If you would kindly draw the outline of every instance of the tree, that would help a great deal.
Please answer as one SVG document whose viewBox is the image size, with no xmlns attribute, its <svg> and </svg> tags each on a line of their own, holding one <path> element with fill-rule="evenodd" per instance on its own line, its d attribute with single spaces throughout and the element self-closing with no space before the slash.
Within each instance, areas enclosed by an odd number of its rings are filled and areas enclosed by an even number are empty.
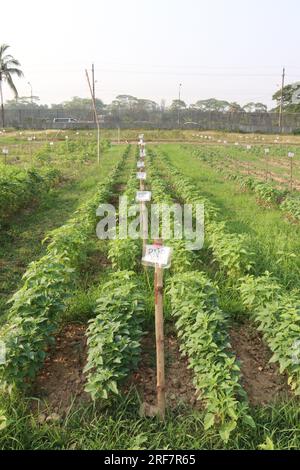
<svg viewBox="0 0 300 470">
<path fill-rule="evenodd" d="M 290 84 L 286 85 L 283 89 L 283 95 L 281 89 L 281 88 L 273 95 L 272 99 L 277 102 L 277 107 L 272 110 L 278 112 L 280 107 L 281 101 L 281 93 L 283 98 L 283 111 L 292 113 L 296 112 L 300 112 L 300 105 L 299 100 L 295 100 L 300 93 L 300 82 Z"/>
<path fill-rule="evenodd" d="M 245 112 L 254 113 L 263 113 L 267 112 L 267 106 L 262 103 L 258 102 L 257 103 L 253 102 L 249 102 L 251 103 L 247 103 L 243 108 L 243 109 Z"/>
<path fill-rule="evenodd" d="M 228 111 L 230 107 L 230 103 L 224 100 L 218 100 L 214 98 L 209 98 L 211 99 L 203 100 L 198 100 L 195 104 L 191 106 L 194 109 L 201 110 L 199 111 L 212 112 L 214 111 L 219 112 L 224 112 Z"/>
<path fill-rule="evenodd" d="M 6 53 L 10 46 L 4 44 L 0 45 L 0 88 L 1 108 L 2 122 L 2 126 L 5 127 L 4 99 L 3 96 L 3 82 L 6 81 L 9 87 L 13 92 L 16 98 L 18 97 L 18 93 L 15 85 L 13 81 L 13 75 L 16 75 L 18 77 L 22 77 L 23 73 L 20 68 L 20 64 L 18 60 L 17 60 L 11 55 Z"/>
<path fill-rule="evenodd" d="M 186 103 L 184 101 L 177 99 L 175 100 L 173 100 L 170 108 L 172 110 L 179 109 L 177 108 L 182 109 L 186 109 Z"/>
<path fill-rule="evenodd" d="M 27 96 L 22 96 L 15 99 L 7 100 L 5 104 L 6 109 L 16 109 L 37 108 L 46 108 L 49 106 L 45 105 L 41 105 L 39 104 L 40 98 L 37 96 L 33 96 L 25 97 Z"/>
<path fill-rule="evenodd" d="M 236 102 L 233 102 L 229 104 L 229 109 L 227 110 L 231 113 L 240 112 L 244 111 L 243 110 L 240 105 Z"/>
</svg>

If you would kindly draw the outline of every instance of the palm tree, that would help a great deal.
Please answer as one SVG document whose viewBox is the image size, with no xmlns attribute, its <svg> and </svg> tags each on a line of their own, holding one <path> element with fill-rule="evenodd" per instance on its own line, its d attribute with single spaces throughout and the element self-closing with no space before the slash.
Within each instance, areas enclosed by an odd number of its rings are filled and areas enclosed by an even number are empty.
<svg viewBox="0 0 300 470">
<path fill-rule="evenodd" d="M 18 77 L 22 77 L 23 73 L 20 68 L 20 64 L 18 60 L 14 59 L 10 54 L 7 54 L 7 51 L 10 46 L 5 44 L 0 45 L 0 88 L 1 108 L 2 122 L 2 126 L 5 127 L 4 103 L 3 96 L 3 82 L 6 81 L 8 85 L 13 92 L 16 98 L 18 97 L 18 93 L 15 85 L 12 78 L 13 75 L 17 75 Z"/>
</svg>

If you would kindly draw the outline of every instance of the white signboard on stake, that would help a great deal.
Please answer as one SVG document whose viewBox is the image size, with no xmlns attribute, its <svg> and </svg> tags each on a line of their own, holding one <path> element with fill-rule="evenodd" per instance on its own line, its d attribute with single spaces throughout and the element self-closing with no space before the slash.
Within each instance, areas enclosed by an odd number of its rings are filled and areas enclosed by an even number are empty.
<svg viewBox="0 0 300 470">
<path fill-rule="evenodd" d="M 145 167 L 145 163 L 142 161 L 138 161 L 137 164 L 137 168 L 140 169 Z"/>
<path fill-rule="evenodd" d="M 270 151 L 269 148 L 266 148 L 265 150 L 265 154 L 269 154 Z"/>
<path fill-rule="evenodd" d="M 8 148 L 3 148 L 2 152 L 4 155 L 8 155 L 9 153 L 9 152 Z"/>
<path fill-rule="evenodd" d="M 140 152 L 140 158 L 142 158 L 146 157 L 146 153 L 145 149 L 142 149 Z"/>
<path fill-rule="evenodd" d="M 288 152 L 288 157 L 290 158 L 294 158 L 295 157 L 295 153 L 293 152 Z"/>
<path fill-rule="evenodd" d="M 146 180 L 146 173 L 144 172 L 138 172 L 137 175 L 137 179 L 140 180 Z"/>
<path fill-rule="evenodd" d="M 140 140 L 143 140 L 144 138 L 144 134 L 140 134 L 139 137 Z"/>
<path fill-rule="evenodd" d="M 151 191 L 137 191 L 136 198 L 136 202 L 150 202 L 152 197 L 152 195 Z"/>
<path fill-rule="evenodd" d="M 164 269 L 168 269 L 171 265 L 172 249 L 169 247 L 158 245 L 146 245 L 146 249 L 144 257 L 142 259 L 142 264 L 146 266 L 159 267 Z"/>
<path fill-rule="evenodd" d="M 251 148 L 251 145 L 247 145 L 247 150 L 251 150 L 252 146 Z"/>
</svg>

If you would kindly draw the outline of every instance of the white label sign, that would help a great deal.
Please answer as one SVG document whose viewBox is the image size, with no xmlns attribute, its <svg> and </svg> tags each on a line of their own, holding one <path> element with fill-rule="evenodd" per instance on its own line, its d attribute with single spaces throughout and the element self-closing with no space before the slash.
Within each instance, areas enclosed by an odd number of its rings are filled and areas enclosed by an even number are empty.
<svg viewBox="0 0 300 470">
<path fill-rule="evenodd" d="M 144 138 L 144 134 L 140 134 L 139 137 L 140 140 L 143 140 Z"/>
<path fill-rule="evenodd" d="M 251 145 L 247 145 L 247 150 L 251 150 L 252 146 L 251 148 Z"/>
<path fill-rule="evenodd" d="M 152 195 L 151 191 L 138 191 L 136 195 L 136 202 L 150 202 L 152 197 Z"/>
<path fill-rule="evenodd" d="M 170 267 L 171 263 L 172 249 L 169 247 L 158 245 L 146 245 L 146 249 L 145 254 L 142 260 L 143 265 L 156 267 L 157 266 L 166 269 Z"/>
<path fill-rule="evenodd" d="M 140 158 L 142 158 L 146 157 L 146 153 L 145 149 L 144 149 L 140 151 Z"/>
<path fill-rule="evenodd" d="M 8 155 L 9 151 L 8 148 L 3 148 L 2 152 L 4 155 Z"/>
<path fill-rule="evenodd" d="M 137 179 L 140 180 L 146 180 L 146 173 L 144 172 L 138 172 L 137 175 Z"/>
<path fill-rule="evenodd" d="M 269 154 L 270 151 L 269 148 L 266 148 L 265 150 L 265 154 Z"/>
<path fill-rule="evenodd" d="M 143 161 L 139 161 L 138 163 L 137 161 L 137 168 L 140 169 L 145 167 L 145 163 Z"/>
<path fill-rule="evenodd" d="M 288 155 L 289 158 L 294 158 L 295 154 L 294 152 L 289 152 Z"/>
</svg>

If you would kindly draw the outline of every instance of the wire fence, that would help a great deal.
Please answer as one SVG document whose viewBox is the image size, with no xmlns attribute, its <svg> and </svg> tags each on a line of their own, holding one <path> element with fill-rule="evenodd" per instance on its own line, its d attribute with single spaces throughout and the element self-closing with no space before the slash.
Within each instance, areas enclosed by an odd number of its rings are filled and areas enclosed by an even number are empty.
<svg viewBox="0 0 300 470">
<path fill-rule="evenodd" d="M 176 128 L 187 129 L 219 130 L 245 132 L 277 133 L 281 131 L 285 133 L 291 133 L 300 132 L 300 113 L 288 114 L 284 113 L 282 120 L 282 130 L 279 126 L 279 113 L 256 113 L 234 112 L 230 113 L 214 112 L 205 112 L 192 109 L 186 109 L 179 112 L 175 110 L 164 110 L 142 111 L 128 110 L 105 112 L 100 116 L 101 128 L 139 128 L 172 129 Z M 80 109 L 67 110 L 63 108 L 59 109 L 30 108 L 22 109 L 6 109 L 5 115 L 6 127 L 12 127 L 20 129 L 27 129 L 31 128 L 40 129 L 63 128 L 96 128 L 92 110 Z M 72 122 L 60 122 L 56 120 L 62 118 L 75 120 Z"/>
</svg>

